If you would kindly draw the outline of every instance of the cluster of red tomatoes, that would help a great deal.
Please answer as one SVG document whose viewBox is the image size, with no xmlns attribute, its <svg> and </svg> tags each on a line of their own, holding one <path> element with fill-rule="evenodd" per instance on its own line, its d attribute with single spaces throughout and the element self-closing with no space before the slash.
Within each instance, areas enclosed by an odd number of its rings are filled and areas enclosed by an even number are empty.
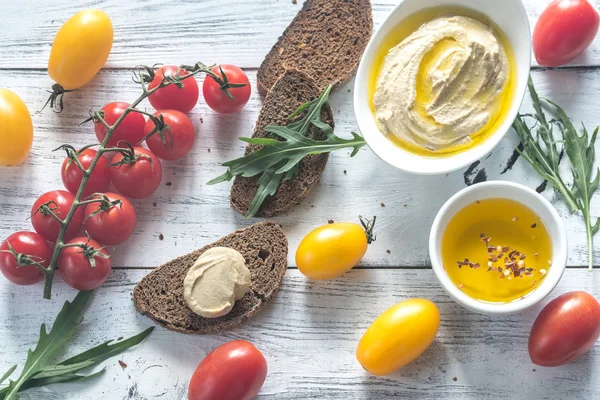
<svg viewBox="0 0 600 400">
<path fill-rule="evenodd" d="M 107 147 L 123 148 L 112 153 L 112 160 L 102 156 L 91 173 L 81 197 L 81 201 L 98 200 L 75 209 L 63 239 L 67 247 L 62 250 L 57 262 L 59 274 L 68 285 L 79 290 L 92 290 L 103 284 L 111 270 L 111 262 L 105 246 L 116 246 L 126 241 L 134 232 L 137 221 L 136 209 L 129 199 L 143 199 L 153 194 L 160 185 L 162 178 L 161 160 L 177 160 L 187 155 L 192 148 L 195 140 L 194 126 L 187 115 L 197 104 L 199 97 L 199 85 L 193 76 L 184 80 L 184 87 L 170 85 L 159 89 L 149 96 L 150 103 L 157 111 L 153 114 L 168 126 L 164 135 L 156 134 L 146 137 L 156 129 L 154 121 L 137 112 L 129 112 L 112 134 Z M 48 244 L 58 241 L 61 225 L 59 220 L 65 220 L 71 209 L 84 176 L 83 170 L 68 156 L 62 164 L 61 175 L 66 190 L 55 190 L 44 194 L 37 199 L 31 210 L 31 221 L 35 232 L 17 232 L 6 239 L 0 247 L 0 272 L 13 283 L 27 286 L 44 280 L 44 271 L 33 265 L 20 266 L 19 253 L 47 268 L 53 255 L 53 248 Z M 220 113 L 230 113 L 240 111 L 249 100 L 251 90 L 248 78 L 240 68 L 223 64 L 212 71 L 219 76 L 225 74 L 229 82 L 246 85 L 229 88 L 230 98 L 214 79 L 206 77 L 203 84 L 203 95 L 208 106 Z M 122 102 L 113 102 L 102 108 L 105 122 L 112 127 L 130 105 Z M 173 66 L 166 66 L 159 69 L 147 88 L 150 90 L 160 85 L 164 76 L 180 73 L 184 77 L 188 72 Z M 74 154 L 83 169 L 88 169 L 98 152 L 88 147 Z M 103 142 L 107 133 L 107 126 L 97 121 L 94 126 L 98 141 Z M 111 182 L 118 193 L 109 192 Z M 83 227 L 88 236 L 79 235 Z M 142 147 L 144 140 L 148 148 Z"/>
</svg>

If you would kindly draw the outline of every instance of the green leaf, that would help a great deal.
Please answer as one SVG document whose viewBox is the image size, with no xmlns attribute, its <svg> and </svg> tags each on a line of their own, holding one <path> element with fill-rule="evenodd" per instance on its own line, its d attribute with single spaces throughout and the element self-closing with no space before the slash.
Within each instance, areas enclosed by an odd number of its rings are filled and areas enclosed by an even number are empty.
<svg viewBox="0 0 600 400">
<path fill-rule="evenodd" d="M 91 297 L 92 291 L 83 291 L 78 293 L 73 302 L 66 302 L 53 323 L 51 330 L 47 332 L 45 324 L 41 324 L 40 335 L 37 345 L 33 351 L 29 350 L 25 364 L 20 376 L 14 381 L 10 380 L 4 400 L 13 400 L 18 399 L 18 393 L 22 386 L 34 375 L 40 371 L 49 364 L 50 359 L 71 338 L 74 330 L 82 320 L 84 311 Z"/>
<path fill-rule="evenodd" d="M 17 363 L 10 368 L 9 369 L 5 374 L 0 377 L 0 384 L 1 384 L 16 370 L 17 366 Z"/>
<path fill-rule="evenodd" d="M 30 379 L 21 387 L 21 391 L 36 387 L 41 387 L 53 384 L 64 383 L 73 383 L 77 382 L 86 381 L 92 379 L 101 375 L 105 372 L 105 368 L 102 368 L 100 371 L 86 375 L 82 375 L 74 373 L 66 373 L 62 375 L 51 377 L 44 378 L 40 379 Z M 4 399 L 2 396 L 2 391 L 0 391 L 0 399 Z"/>
<path fill-rule="evenodd" d="M 255 216 L 266 199 L 275 194 L 282 180 L 291 180 L 297 173 L 299 164 L 306 156 L 322 154 L 341 149 L 348 148 L 352 149 L 351 157 L 355 155 L 366 143 L 362 137 L 352 131 L 352 139 L 344 139 L 334 135 L 332 126 L 321 120 L 323 106 L 328 106 L 328 99 L 331 89 L 331 85 L 316 99 L 303 105 L 288 118 L 293 119 L 304 113 L 303 117 L 285 126 L 268 126 L 263 130 L 279 138 L 239 138 L 244 142 L 257 147 L 252 152 L 241 157 L 221 164 L 229 169 L 225 173 L 208 182 L 209 185 L 230 181 L 236 176 L 249 177 L 261 176 L 258 181 L 259 187 L 246 215 L 247 218 Z M 311 126 L 325 134 L 326 140 L 315 140 L 308 135 Z"/>
<path fill-rule="evenodd" d="M 32 376 L 32 379 L 40 379 L 59 376 L 62 375 L 76 372 L 82 369 L 87 368 L 95 364 L 94 361 L 89 360 L 73 364 L 67 365 L 52 365 L 46 366 L 43 370 Z"/>
<path fill-rule="evenodd" d="M 266 198 L 275 194 L 279 186 L 284 175 L 280 173 L 276 173 L 273 169 L 269 169 L 262 174 L 258 181 L 259 187 L 256 194 L 251 203 L 245 216 L 245 218 L 250 218 L 255 216 Z"/>
<path fill-rule="evenodd" d="M 115 355 L 119 354 L 132 347 L 139 344 L 147 338 L 151 334 L 155 327 L 151 327 L 132 337 L 115 343 L 111 340 L 103 343 L 80 354 L 70 358 L 58 364 L 61 365 L 70 365 L 77 364 L 82 362 L 91 361 L 95 364 L 99 363 Z"/>
<path fill-rule="evenodd" d="M 600 170 L 595 165 L 595 144 L 600 127 L 596 128 L 591 136 L 584 125 L 580 135 L 570 119 L 562 108 L 550 100 L 544 100 L 552 106 L 560 121 L 558 126 L 562 134 L 562 141 L 554 138 L 552 127 L 549 123 L 543 111 L 541 102 L 534 88 L 530 77 L 529 88 L 535 112 L 533 117 L 538 125 L 535 136 L 525 122 L 523 115 L 519 115 L 512 125 L 519 136 L 524 149 L 521 153 L 538 174 L 549 181 L 560 193 L 572 212 L 578 211 L 582 213 L 585 222 L 588 242 L 588 260 L 590 271 L 593 267 L 593 236 L 600 228 L 600 219 L 592 225 L 590 207 L 592 196 L 598 188 L 600 181 Z M 559 167 L 563 150 L 566 154 L 571 166 L 572 188 L 567 187 L 560 173 Z M 562 143 L 562 152 L 558 148 L 558 143 Z"/>
</svg>

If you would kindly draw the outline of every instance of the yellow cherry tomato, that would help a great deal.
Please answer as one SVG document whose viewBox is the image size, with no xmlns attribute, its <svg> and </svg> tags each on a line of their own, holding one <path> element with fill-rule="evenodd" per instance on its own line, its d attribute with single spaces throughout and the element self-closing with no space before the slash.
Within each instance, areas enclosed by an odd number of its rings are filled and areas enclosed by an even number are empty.
<svg viewBox="0 0 600 400">
<path fill-rule="evenodd" d="M 48 65 L 48 72 L 51 78 L 66 90 L 73 90 L 82 87 L 94 77 L 106 62 L 113 44 L 113 27 L 110 19 L 103 11 L 94 9 L 87 9 L 76 14 L 72 17 L 59 29 L 53 42 Z"/>
<path fill-rule="evenodd" d="M 22 163 L 27 157 L 31 148 L 33 137 L 33 126 L 31 117 L 28 109 L 24 102 L 13 92 L 7 89 L 0 89 L 0 166 L 17 165 Z"/>
<path fill-rule="evenodd" d="M 311 279 L 320 280 L 329 280 L 340 276 L 354 267 L 366 254 L 369 240 L 364 228 L 354 223 L 333 223 L 318 228 L 309 233 L 301 242 L 296 253 L 296 263 L 300 272 Z"/>
<path fill-rule="evenodd" d="M 356 353 L 358 361 L 366 370 L 375 375 L 382 376 L 390 374 L 411 362 L 421 355 L 434 340 L 440 324 L 440 316 L 438 308 L 433 302 L 423 299 L 410 299 L 401 302 L 390 308 L 378 317 L 372 324 L 360 340 Z"/>
</svg>

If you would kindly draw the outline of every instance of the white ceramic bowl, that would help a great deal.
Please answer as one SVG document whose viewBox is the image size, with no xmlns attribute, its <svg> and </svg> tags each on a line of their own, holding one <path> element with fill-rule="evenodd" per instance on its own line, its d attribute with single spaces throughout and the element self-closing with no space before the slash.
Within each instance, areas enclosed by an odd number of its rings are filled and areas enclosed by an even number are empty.
<svg viewBox="0 0 600 400">
<path fill-rule="evenodd" d="M 371 39 L 361 60 L 356 76 L 354 94 L 354 106 L 356 119 L 361 133 L 372 150 L 384 161 L 406 172 L 423 175 L 431 175 L 442 174 L 462 168 L 485 156 L 496 146 L 510 128 L 519 110 L 525 94 L 530 70 L 531 56 L 531 34 L 527 15 L 521 0 L 403 0 L 389 15 Z M 490 137 L 482 143 L 452 156 L 435 158 L 416 155 L 395 145 L 382 134 L 376 125 L 369 96 L 370 73 L 373 61 L 385 37 L 400 23 L 414 13 L 425 9 L 440 6 L 456 6 L 471 9 L 484 14 L 504 31 L 513 48 L 516 59 L 517 69 L 515 76 L 517 84 L 513 103 L 503 116 L 504 121 Z"/>
<path fill-rule="evenodd" d="M 446 292 L 457 302 L 467 308 L 479 313 L 491 315 L 506 315 L 520 312 L 536 304 L 546 297 L 555 287 L 561 278 L 566 267 L 567 259 L 567 237 L 562 220 L 553 206 L 542 196 L 533 190 L 520 184 L 502 181 L 490 181 L 465 188 L 448 200 L 440 210 L 435 219 L 431 230 L 429 244 L 429 251 L 433 269 L 436 275 Z M 448 224 L 455 214 L 469 204 L 486 198 L 505 198 L 517 201 L 533 210 L 541 219 L 550 234 L 553 249 L 552 258 L 552 266 L 548 269 L 548 273 L 541 284 L 522 299 L 507 303 L 486 303 L 472 298 L 459 289 L 451 280 L 444 269 L 441 253 L 442 236 Z"/>
</svg>

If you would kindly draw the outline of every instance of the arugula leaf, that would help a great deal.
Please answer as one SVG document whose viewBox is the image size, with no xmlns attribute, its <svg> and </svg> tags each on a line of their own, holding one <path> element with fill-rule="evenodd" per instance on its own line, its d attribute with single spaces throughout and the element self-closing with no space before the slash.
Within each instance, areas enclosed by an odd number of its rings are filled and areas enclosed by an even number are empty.
<svg viewBox="0 0 600 400">
<path fill-rule="evenodd" d="M 595 162 L 595 142 L 600 128 L 597 127 L 590 138 L 587 129 L 583 126 L 581 137 L 563 109 L 555 103 L 549 100 L 544 100 L 552 106 L 560 121 L 557 125 L 562 134 L 562 140 L 555 139 L 552 126 L 548 121 L 543 110 L 543 105 L 534 87 L 533 82 L 530 76 L 528 84 L 535 112 L 532 116 L 519 114 L 514 122 L 513 127 L 519 136 L 523 147 L 523 151 L 517 150 L 539 175 L 552 184 L 561 194 L 571 212 L 581 211 L 585 221 L 588 243 L 588 255 L 589 271 L 593 270 L 593 236 L 600 228 L 600 218 L 592 226 L 590 207 L 591 198 L 598 187 L 600 182 L 600 169 L 594 168 Z M 573 181 L 572 188 L 568 187 L 560 174 L 559 166 L 564 151 L 571 165 L 571 173 Z M 526 116 L 534 119 L 537 125 L 535 135 L 525 121 Z M 562 148 L 559 152 L 558 144 L 562 144 Z"/>
<path fill-rule="evenodd" d="M 328 97 L 331 90 L 330 86 L 316 99 L 303 105 L 288 118 L 292 119 L 306 111 L 304 117 L 286 126 L 268 126 L 264 130 L 281 139 L 267 138 L 239 138 L 250 145 L 261 146 L 256 150 L 240 158 L 223 163 L 222 166 L 228 167 L 227 171 L 218 177 L 208 182 L 209 185 L 230 181 L 236 176 L 249 177 L 261 175 L 258 181 L 259 187 L 256 194 L 249 207 L 246 218 L 255 216 L 266 199 L 275 194 L 282 180 L 291 180 L 298 171 L 298 167 L 302 159 L 309 155 L 318 155 L 345 148 L 352 148 L 351 158 L 367 143 L 361 137 L 352 131 L 352 139 L 344 139 L 334 135 L 332 126 L 321 120 L 321 112 L 323 107 L 328 104 Z M 307 136 L 309 130 L 312 125 L 326 134 L 326 140 L 315 140 Z"/>
<path fill-rule="evenodd" d="M 114 341 L 107 341 L 101 344 L 57 364 L 51 364 L 49 360 L 68 340 L 82 319 L 82 315 L 91 296 L 91 292 L 80 292 L 72 303 L 66 302 L 54 323 L 51 331 L 47 334 L 43 323 L 38 343 L 34 351 L 30 350 L 22 375 L 15 381 L 10 381 L 9 385 L 0 391 L 0 400 L 18 399 L 18 393 L 29 388 L 44 386 L 56 383 L 77 382 L 93 378 L 102 374 L 104 370 L 85 375 L 76 373 L 82 369 L 91 367 L 140 343 L 155 329 L 151 327 L 130 338 L 113 343 Z M 0 378 L 0 383 L 7 378 L 16 368 L 16 364 Z"/>
<path fill-rule="evenodd" d="M 593 235 L 597 232 L 600 227 L 600 218 L 592 225 L 591 221 L 590 208 L 591 198 L 597 189 L 600 182 L 600 168 L 594 168 L 595 158 L 595 143 L 600 127 L 597 127 L 590 138 L 587 129 L 583 125 L 581 137 L 577 131 L 563 109 L 554 103 L 548 100 L 548 102 L 554 106 L 564 126 L 565 150 L 572 165 L 571 171 L 573 176 L 573 187 L 571 191 L 578 208 L 582 213 L 585 220 L 588 245 L 588 258 L 589 270 L 592 271 L 593 267 Z M 596 176 L 592 179 L 593 173 Z"/>
<path fill-rule="evenodd" d="M 84 311 L 91 297 L 91 291 L 83 291 L 78 293 L 73 302 L 66 302 L 57 317 L 49 333 L 47 332 L 45 324 L 42 324 L 40 330 L 40 338 L 34 350 L 29 350 L 25 364 L 20 376 L 14 381 L 10 380 L 5 400 L 13 400 L 18 399 L 18 392 L 25 382 L 48 365 L 50 359 L 71 337 L 75 328 L 82 320 Z"/>
<path fill-rule="evenodd" d="M 10 368 L 5 374 L 0 377 L 0 384 L 1 384 L 16 370 L 17 366 L 17 364 L 16 364 Z"/>
<path fill-rule="evenodd" d="M 147 338 L 151 334 L 155 327 L 150 327 L 142 332 L 127 339 L 116 342 L 115 344 L 113 340 L 107 341 L 76 356 L 70 358 L 58 364 L 59 365 L 71 365 L 87 361 L 91 361 L 95 364 L 99 363 L 132 347 L 139 344 Z"/>
<path fill-rule="evenodd" d="M 73 373 L 68 373 L 61 375 L 57 376 L 38 379 L 31 379 L 25 382 L 25 384 L 21 386 L 20 392 L 32 388 L 37 387 L 41 387 L 53 384 L 64 383 L 71 383 L 85 381 L 96 377 L 101 375 L 105 372 L 105 368 L 102 368 L 100 371 L 86 375 L 81 375 Z M 6 392 L 8 388 L 4 388 L 6 389 L 0 390 L 0 399 L 5 400 L 3 396 Z"/>
</svg>

